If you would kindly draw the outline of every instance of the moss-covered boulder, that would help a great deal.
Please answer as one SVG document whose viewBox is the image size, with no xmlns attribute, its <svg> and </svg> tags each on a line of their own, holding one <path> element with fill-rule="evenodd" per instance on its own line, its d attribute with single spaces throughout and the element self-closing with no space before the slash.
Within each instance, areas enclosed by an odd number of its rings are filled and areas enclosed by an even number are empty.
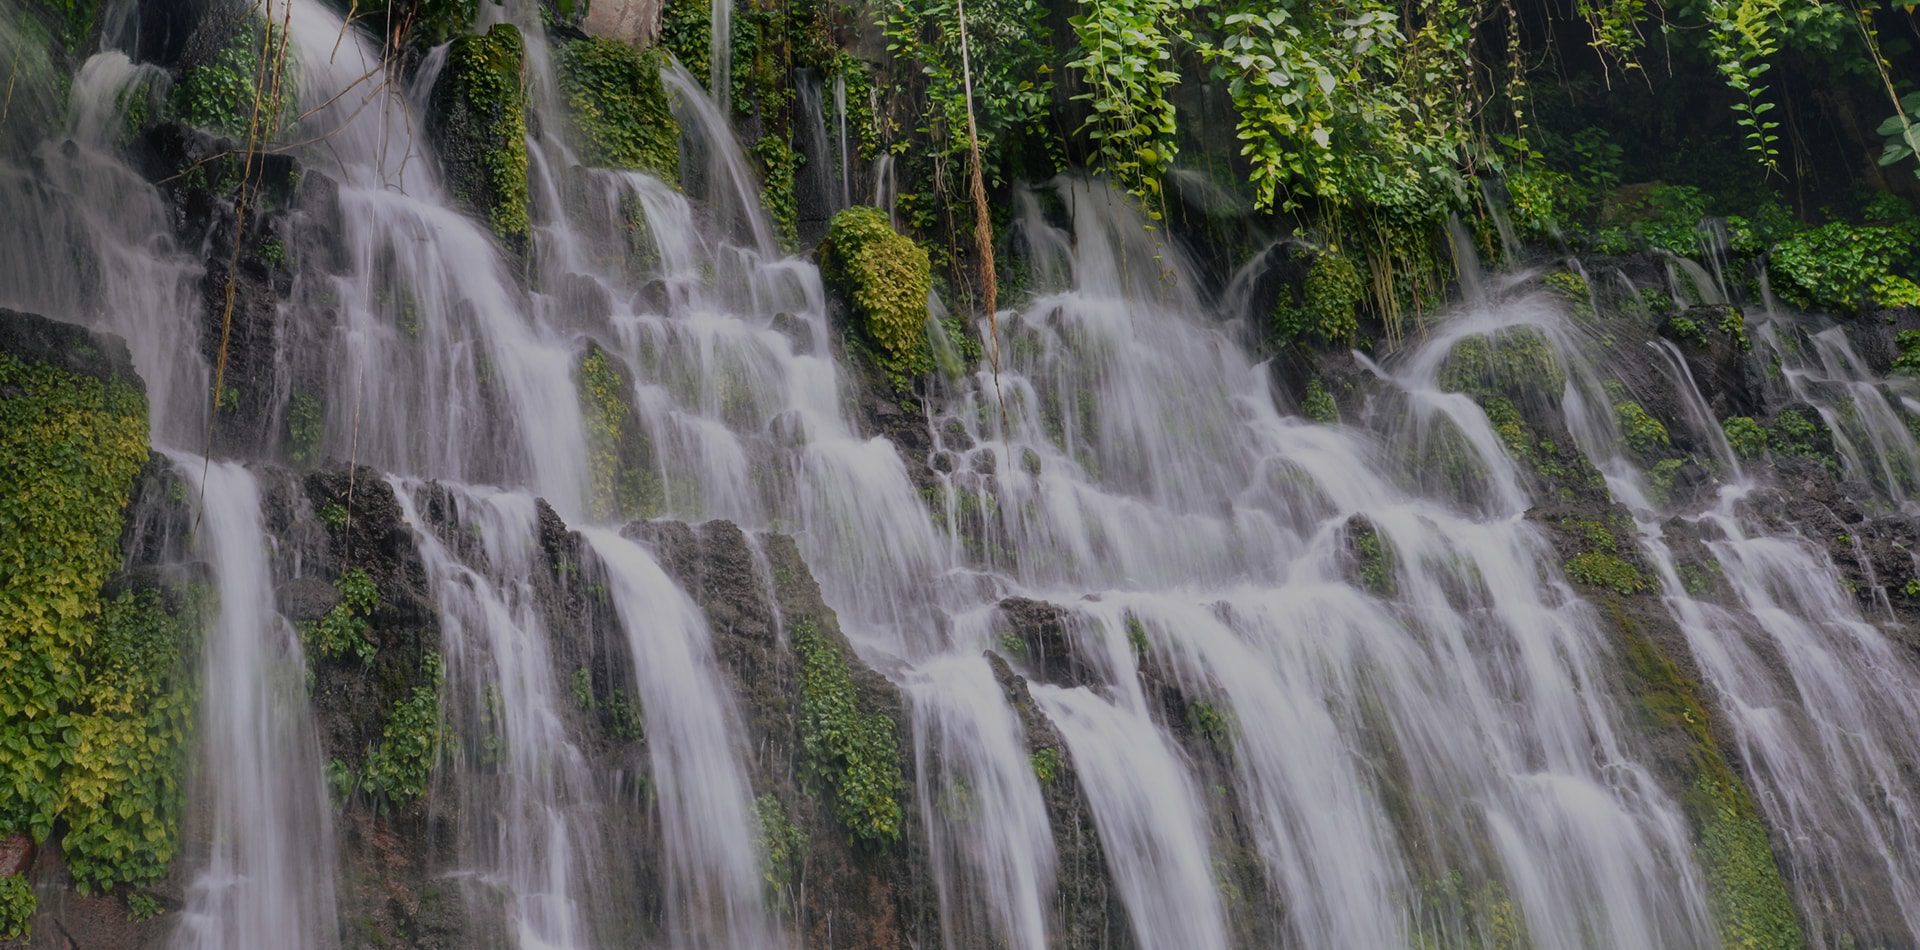
<svg viewBox="0 0 1920 950">
<path fill-rule="evenodd" d="M 1283 288 L 1276 302 L 1272 317 L 1272 333 L 1275 343 L 1315 346 L 1350 346 L 1356 342 L 1359 334 L 1358 310 L 1365 293 L 1363 279 L 1353 260 L 1336 249 L 1299 246 L 1292 250 L 1293 262 L 1306 270 L 1298 287 Z"/>
<path fill-rule="evenodd" d="M 852 207 L 835 214 L 819 250 L 821 268 L 828 287 L 845 301 L 862 341 L 872 348 L 875 361 L 898 389 L 907 389 L 913 380 L 933 370 L 932 350 L 927 332 L 927 299 L 931 286 L 930 262 L 926 250 L 892 229 L 884 212 L 872 207 Z"/>
<path fill-rule="evenodd" d="M 675 182 L 679 174 L 679 128 L 669 106 L 660 73 L 665 60 L 658 48 L 643 53 L 613 39 L 594 38 L 568 43 L 558 51 L 558 76 L 587 162 L 611 168 L 638 170 Z"/>
<path fill-rule="evenodd" d="M 445 66 L 432 92 L 428 126 L 454 193 L 466 209 L 487 219 L 495 233 L 517 248 L 523 247 L 529 231 L 526 103 L 521 81 L 525 48 L 519 30 L 510 24 L 496 24 L 484 35 L 460 36 L 448 49 Z"/>
<path fill-rule="evenodd" d="M 1701 699 L 1702 688 L 1615 603 L 1610 608 L 1624 648 L 1629 692 L 1638 699 L 1644 727 L 1651 733 L 1662 770 L 1673 784 L 1681 786 L 1680 800 L 1696 836 L 1698 857 L 1702 862 L 1725 946 L 1749 948 L 1798 948 L 1806 945 L 1785 880 L 1776 861 L 1767 832 L 1747 785 L 1731 765 L 1714 731 L 1714 715 Z"/>
<path fill-rule="evenodd" d="M 1438 380 L 1443 389 L 1461 392 L 1478 397 L 1504 397 L 1528 405 L 1557 400 L 1564 389 L 1566 373 L 1551 343 L 1542 332 L 1532 327 L 1518 326 L 1479 336 L 1467 337 L 1456 343 L 1441 366 Z"/>
</svg>

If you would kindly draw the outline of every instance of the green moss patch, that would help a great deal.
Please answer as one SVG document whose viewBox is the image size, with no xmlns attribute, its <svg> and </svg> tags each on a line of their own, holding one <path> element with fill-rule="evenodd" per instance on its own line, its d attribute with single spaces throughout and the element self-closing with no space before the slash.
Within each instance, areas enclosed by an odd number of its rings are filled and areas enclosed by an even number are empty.
<svg viewBox="0 0 1920 950">
<path fill-rule="evenodd" d="M 872 207 L 853 207 L 835 214 L 819 253 L 822 270 L 828 286 L 847 300 L 862 338 L 874 348 L 878 363 L 899 390 L 909 388 L 912 380 L 933 370 L 933 360 L 927 332 L 927 296 L 931 287 L 930 261 L 925 249 L 891 229 L 884 212 Z"/>
<path fill-rule="evenodd" d="M 1295 248 L 1294 257 L 1308 263 L 1307 273 L 1298 291 L 1284 291 L 1276 303 L 1273 315 L 1273 336 L 1277 344 L 1352 345 L 1358 338 L 1358 308 L 1366 293 L 1360 272 L 1351 259 L 1335 249 Z"/>
<path fill-rule="evenodd" d="M 822 634 L 811 621 L 795 624 L 792 641 L 801 661 L 801 743 L 808 780 L 823 785 L 831 795 L 833 815 L 861 842 L 882 846 L 900 840 L 904 815 L 899 800 L 906 787 L 901 767 L 894 719 L 879 711 L 862 711 L 842 647 Z"/>
<path fill-rule="evenodd" d="M 1564 368 L 1545 335 L 1531 327 L 1515 327 L 1482 336 L 1467 337 L 1457 342 L 1441 366 L 1438 382 L 1443 389 L 1479 397 L 1502 396 L 1525 402 L 1557 398 L 1564 389 L 1566 377 Z"/>
<path fill-rule="evenodd" d="M 1652 726 L 1687 739 L 1680 765 L 1686 771 L 1682 803 L 1697 834 L 1698 856 L 1704 866 L 1724 946 L 1741 948 L 1797 948 L 1805 945 L 1786 884 L 1772 853 L 1767 833 L 1746 786 L 1730 766 L 1709 728 L 1710 718 L 1696 685 L 1616 610 L 1616 620 L 1622 630 L 1633 691 Z"/>
<path fill-rule="evenodd" d="M 611 39 L 592 38 L 563 45 L 558 56 L 559 81 L 581 140 L 585 160 L 594 165 L 647 172 L 673 183 L 679 179 L 679 128 L 669 106 L 660 73 L 666 59 L 658 50 L 642 53 Z"/>
<path fill-rule="evenodd" d="M 529 230 L 526 104 L 521 82 L 524 54 L 522 35 L 510 24 L 497 24 L 484 35 L 459 37 L 449 48 L 441 75 L 433 91 L 428 125 L 438 147 L 454 194 L 468 210 L 486 217 L 495 233 L 517 246 L 525 240 Z"/>
</svg>

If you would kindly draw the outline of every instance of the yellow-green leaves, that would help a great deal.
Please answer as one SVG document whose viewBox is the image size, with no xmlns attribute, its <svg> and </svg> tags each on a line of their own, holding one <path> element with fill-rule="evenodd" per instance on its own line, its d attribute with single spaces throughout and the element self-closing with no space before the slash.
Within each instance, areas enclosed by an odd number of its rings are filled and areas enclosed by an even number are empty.
<svg viewBox="0 0 1920 950">
<path fill-rule="evenodd" d="M 931 286 L 930 262 L 926 250 L 891 229 L 884 213 L 872 207 L 853 207 L 834 215 L 820 253 L 823 275 L 832 289 L 846 297 L 866 340 L 876 348 L 880 364 L 898 388 L 906 388 L 912 380 L 933 370 L 931 348 L 927 334 L 927 301 Z"/>
</svg>

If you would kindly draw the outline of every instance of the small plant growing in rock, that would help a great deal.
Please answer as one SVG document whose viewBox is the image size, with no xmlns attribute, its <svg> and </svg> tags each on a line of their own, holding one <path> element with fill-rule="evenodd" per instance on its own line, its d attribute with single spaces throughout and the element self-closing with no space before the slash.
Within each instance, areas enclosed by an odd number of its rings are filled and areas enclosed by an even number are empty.
<svg viewBox="0 0 1920 950">
<path fill-rule="evenodd" d="M 1316 377 L 1308 382 L 1306 392 L 1302 402 L 1302 409 L 1305 415 L 1313 421 L 1330 424 L 1338 421 L 1338 413 L 1334 398 L 1321 381 Z"/>
<path fill-rule="evenodd" d="M 1041 784 L 1051 784 L 1057 776 L 1062 766 L 1061 760 L 1057 751 L 1050 747 L 1043 747 L 1030 754 L 1030 762 L 1036 777 Z"/>
<path fill-rule="evenodd" d="M 1736 416 L 1726 419 L 1722 424 L 1723 431 L 1733 452 L 1738 456 L 1745 459 L 1759 458 L 1765 452 L 1768 441 L 1766 432 L 1753 418 L 1745 416 Z"/>
<path fill-rule="evenodd" d="M 334 585 L 343 598 L 317 621 L 302 624 L 303 640 L 323 657 L 337 659 L 351 654 L 364 663 L 371 662 L 377 650 L 367 635 L 371 628 L 370 617 L 380 602 L 379 593 L 370 576 L 363 570 L 355 568 L 344 572 Z"/>
<path fill-rule="evenodd" d="M 1626 444 L 1635 451 L 1644 454 L 1655 454 L 1670 447 L 1670 436 L 1665 424 L 1647 412 L 1639 403 L 1632 401 L 1623 401 L 1614 404 L 1615 416 Z"/>
<path fill-rule="evenodd" d="M 0 939 L 12 940 L 25 938 L 31 934 L 31 919 L 37 907 L 37 896 L 24 874 L 0 877 Z"/>
<path fill-rule="evenodd" d="M 149 895 L 135 892 L 127 896 L 128 917 L 136 922 L 149 920 L 159 916 L 164 912 L 164 908 L 156 899 Z"/>
</svg>

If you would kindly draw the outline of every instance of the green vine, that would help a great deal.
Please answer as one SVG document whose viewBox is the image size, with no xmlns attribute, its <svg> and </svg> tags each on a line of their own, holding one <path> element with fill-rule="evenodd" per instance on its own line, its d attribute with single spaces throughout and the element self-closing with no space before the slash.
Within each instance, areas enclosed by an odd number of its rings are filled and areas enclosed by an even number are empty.
<svg viewBox="0 0 1920 950">
<path fill-rule="evenodd" d="M 184 805 L 183 777 L 197 699 L 190 683 L 188 624 L 166 610 L 157 592 L 124 594 L 105 603 L 80 709 L 73 722 L 77 740 L 67 786 L 62 845 L 73 880 L 81 893 L 100 892 L 122 884 L 141 886 L 161 880 L 178 849 L 179 824 Z"/>
<path fill-rule="evenodd" d="M 1172 67 L 1171 41 L 1162 25 L 1177 9 L 1171 0 L 1088 0 L 1083 13 L 1069 20 L 1078 37 L 1078 58 L 1067 65 L 1079 71 L 1087 91 L 1075 95 L 1073 100 L 1086 102 L 1091 110 L 1079 129 L 1095 145 L 1091 165 L 1141 201 L 1150 217 L 1159 220 L 1165 209 L 1161 182 L 1177 154 L 1175 110 L 1168 92 L 1181 78 Z"/>
</svg>

